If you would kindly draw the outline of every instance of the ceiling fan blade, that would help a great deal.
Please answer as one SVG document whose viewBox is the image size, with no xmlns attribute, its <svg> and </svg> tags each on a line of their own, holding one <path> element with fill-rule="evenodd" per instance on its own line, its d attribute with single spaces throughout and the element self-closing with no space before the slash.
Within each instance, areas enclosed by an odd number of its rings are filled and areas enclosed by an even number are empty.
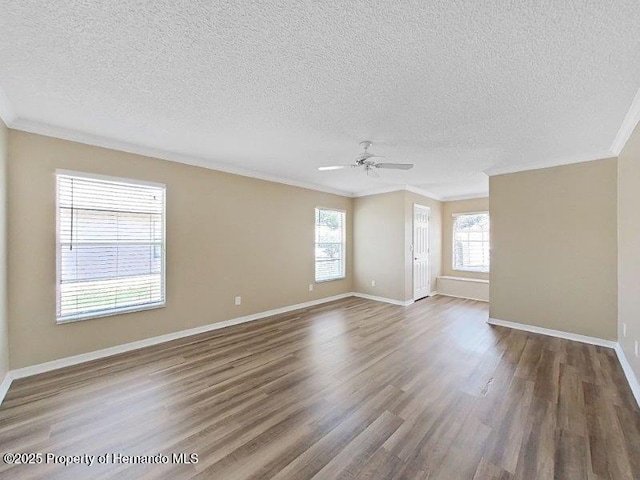
<svg viewBox="0 0 640 480">
<path fill-rule="evenodd" d="M 377 163 L 379 164 L 375 164 L 376 168 L 392 169 L 407 170 L 413 168 L 414 164 L 410 164 L 388 163 Z"/>
<path fill-rule="evenodd" d="M 325 171 L 336 170 L 348 167 L 347 165 L 343 165 L 337 166 L 339 165 L 333 165 L 335 166 L 330 166 L 318 167 L 318 170 L 321 171 Z"/>
</svg>

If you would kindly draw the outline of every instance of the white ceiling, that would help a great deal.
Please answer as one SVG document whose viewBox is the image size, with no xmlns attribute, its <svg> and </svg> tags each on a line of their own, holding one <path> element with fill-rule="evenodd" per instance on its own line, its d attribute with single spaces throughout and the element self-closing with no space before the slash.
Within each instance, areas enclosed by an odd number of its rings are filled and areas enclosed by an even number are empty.
<svg viewBox="0 0 640 480">
<path fill-rule="evenodd" d="M 488 192 L 487 169 L 497 171 L 524 169 L 530 164 L 555 164 L 607 156 L 640 84 L 640 3 L 636 0 L 507 2 L 429 1 L 243 1 L 181 2 L 174 0 L 87 2 L 71 1 L 0 0 L 0 87 L 4 90 L 3 117 L 11 126 L 236 171 L 256 171 L 266 176 L 356 193 L 407 184 L 446 198 Z M 382 172 L 377 180 L 358 170 L 317 172 L 321 165 L 350 162 L 359 152 L 359 140 L 374 140 L 373 151 L 392 161 L 416 163 L 414 170 Z"/>
</svg>

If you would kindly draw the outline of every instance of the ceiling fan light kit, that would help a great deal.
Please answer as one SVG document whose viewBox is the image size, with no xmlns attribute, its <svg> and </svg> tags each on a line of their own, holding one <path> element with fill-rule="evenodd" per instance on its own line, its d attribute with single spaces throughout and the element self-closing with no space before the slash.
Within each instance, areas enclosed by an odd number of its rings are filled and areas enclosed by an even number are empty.
<svg viewBox="0 0 640 480">
<path fill-rule="evenodd" d="M 364 167 L 367 175 L 377 177 L 379 176 L 375 170 L 380 168 L 387 169 L 408 170 L 413 168 L 414 164 L 388 163 L 378 163 L 372 158 L 385 158 L 368 151 L 368 148 L 374 143 L 370 141 L 366 140 L 359 143 L 364 150 L 355 160 L 353 164 L 345 165 L 336 165 L 320 167 L 317 170 L 324 171 L 328 171 L 341 169 L 349 167 Z"/>
</svg>

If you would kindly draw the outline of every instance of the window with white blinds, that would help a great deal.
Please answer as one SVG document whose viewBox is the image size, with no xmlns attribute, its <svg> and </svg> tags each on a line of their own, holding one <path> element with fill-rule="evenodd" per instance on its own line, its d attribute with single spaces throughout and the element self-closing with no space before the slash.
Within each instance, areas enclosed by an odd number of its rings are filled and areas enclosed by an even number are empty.
<svg viewBox="0 0 640 480">
<path fill-rule="evenodd" d="M 315 208 L 315 280 L 318 282 L 345 278 L 345 211 L 320 208 Z"/>
<path fill-rule="evenodd" d="M 61 323 L 163 306 L 165 302 L 165 187 L 161 185 L 59 172 L 57 179 L 57 322 Z"/>
<path fill-rule="evenodd" d="M 471 214 L 458 214 L 454 215 L 453 228 L 453 269 L 464 271 L 489 272 L 490 262 L 490 240 L 489 233 L 490 222 L 488 213 L 475 213 Z"/>
</svg>

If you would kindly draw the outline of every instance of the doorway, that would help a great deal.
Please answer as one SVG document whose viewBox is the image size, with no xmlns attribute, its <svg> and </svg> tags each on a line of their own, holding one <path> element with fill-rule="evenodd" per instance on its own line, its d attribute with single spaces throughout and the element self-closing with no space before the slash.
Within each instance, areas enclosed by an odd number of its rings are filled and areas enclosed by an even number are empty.
<svg viewBox="0 0 640 480">
<path fill-rule="evenodd" d="M 413 246 L 412 250 L 413 256 L 413 299 L 416 301 L 429 295 L 430 291 L 429 258 L 429 230 L 430 208 L 417 204 L 413 204 Z"/>
</svg>

